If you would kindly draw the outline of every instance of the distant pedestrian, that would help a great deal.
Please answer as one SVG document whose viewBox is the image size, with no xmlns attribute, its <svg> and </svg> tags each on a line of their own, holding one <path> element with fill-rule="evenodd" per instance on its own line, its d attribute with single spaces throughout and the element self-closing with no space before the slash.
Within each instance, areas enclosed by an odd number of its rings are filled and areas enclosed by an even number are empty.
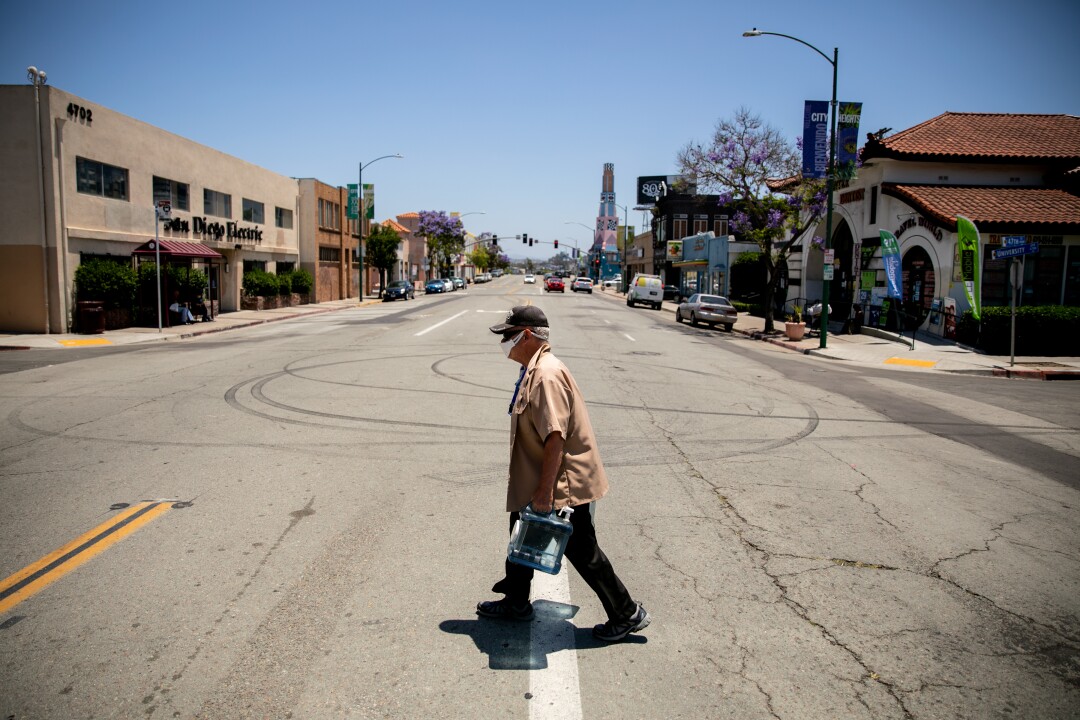
<svg viewBox="0 0 1080 720">
<path fill-rule="evenodd" d="M 644 607 L 630 596 L 598 544 L 593 519 L 594 503 L 607 492 L 608 484 L 583 397 L 567 367 L 551 353 L 547 316 L 536 306 L 514 306 L 504 322 L 489 329 L 502 337 L 501 347 L 508 358 L 523 365 L 508 411 L 511 417 L 511 451 L 507 497 L 511 530 L 526 505 L 541 513 L 568 506 L 575 510 L 571 516 L 573 530 L 566 547 L 565 556 L 598 597 L 609 619 L 593 628 L 593 635 L 603 641 L 615 642 L 650 625 L 651 617 Z M 504 578 L 495 584 L 492 591 L 506 595 L 503 599 L 478 603 L 476 612 L 483 617 L 526 621 L 534 615 L 529 596 L 534 569 L 506 561 Z"/>
</svg>

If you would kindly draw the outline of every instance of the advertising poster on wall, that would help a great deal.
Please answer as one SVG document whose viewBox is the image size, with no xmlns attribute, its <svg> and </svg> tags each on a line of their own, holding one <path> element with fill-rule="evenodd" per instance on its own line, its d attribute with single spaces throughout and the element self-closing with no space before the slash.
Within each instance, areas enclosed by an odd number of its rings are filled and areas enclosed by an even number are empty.
<svg viewBox="0 0 1080 720">
<path fill-rule="evenodd" d="M 683 259 L 683 240 L 672 240 L 667 242 L 667 260 L 672 261 L 678 261 Z"/>
</svg>

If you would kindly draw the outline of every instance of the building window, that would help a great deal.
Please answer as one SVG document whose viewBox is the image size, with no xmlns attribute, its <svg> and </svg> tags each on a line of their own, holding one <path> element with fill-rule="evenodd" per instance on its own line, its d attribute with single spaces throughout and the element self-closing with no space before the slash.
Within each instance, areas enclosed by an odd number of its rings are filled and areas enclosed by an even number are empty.
<svg viewBox="0 0 1080 720">
<path fill-rule="evenodd" d="M 319 226 L 329 229 L 336 230 L 341 230 L 340 217 L 340 212 L 341 208 L 340 204 L 327 200 L 319 199 Z"/>
<path fill-rule="evenodd" d="M 359 236 L 358 219 L 352 218 L 347 218 L 347 227 L 348 231 L 352 236 L 357 237 Z"/>
<path fill-rule="evenodd" d="M 1058 245 L 1040 244 L 1039 253 L 1026 256 L 1023 263 L 1022 305 L 1056 305 L 1061 303 L 1065 265 L 1065 247 Z"/>
<path fill-rule="evenodd" d="M 295 262 L 278 261 L 276 264 L 276 274 L 281 275 L 292 272 L 295 268 Z"/>
<path fill-rule="evenodd" d="M 264 213 L 264 203 L 242 198 L 242 217 L 244 221 L 253 222 L 259 224 L 265 224 Z"/>
<path fill-rule="evenodd" d="M 678 215 L 674 215 L 672 235 L 672 240 L 679 240 L 685 238 L 687 234 L 687 225 L 688 219 L 686 214 Z"/>
<path fill-rule="evenodd" d="M 333 263 L 340 262 L 340 249 L 338 248 L 321 246 L 319 248 L 319 260 L 322 262 L 329 262 Z"/>
<path fill-rule="evenodd" d="M 260 260 L 243 260 L 243 271 L 245 274 L 254 270 L 265 271 L 266 267 L 266 261 Z"/>
<path fill-rule="evenodd" d="M 279 228 L 291 229 L 293 226 L 293 211 L 279 207 L 275 207 L 275 226 Z"/>
<path fill-rule="evenodd" d="M 153 175 L 153 193 L 155 206 L 161 201 L 169 201 L 173 209 L 189 211 L 189 185 Z"/>
<path fill-rule="evenodd" d="M 693 234 L 695 235 L 704 233 L 707 231 L 708 221 L 708 215 L 695 215 L 693 226 Z"/>
<path fill-rule="evenodd" d="M 88 159 L 76 157 L 77 192 L 121 200 L 128 200 L 128 170 Z"/>
<path fill-rule="evenodd" d="M 878 190 L 878 186 L 871 186 L 870 214 L 869 223 L 874 226 L 877 222 L 877 210 Z"/>
<path fill-rule="evenodd" d="M 208 189 L 204 189 L 204 214 L 230 219 L 231 217 L 231 195 Z"/>
<path fill-rule="evenodd" d="M 718 216 L 714 218 L 714 234 L 718 237 L 725 237 L 729 235 L 728 220 L 727 216 Z"/>
</svg>

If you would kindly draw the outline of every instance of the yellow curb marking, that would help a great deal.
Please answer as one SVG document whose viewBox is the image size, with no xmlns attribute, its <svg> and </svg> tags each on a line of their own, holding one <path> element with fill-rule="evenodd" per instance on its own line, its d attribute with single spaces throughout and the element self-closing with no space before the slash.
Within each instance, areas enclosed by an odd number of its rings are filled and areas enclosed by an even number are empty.
<svg viewBox="0 0 1080 720">
<path fill-rule="evenodd" d="M 936 365 L 937 361 L 920 360 L 895 357 L 884 360 L 884 364 L 889 364 L 928 368 Z"/>
<path fill-rule="evenodd" d="M 113 344 L 110 340 L 103 338 L 98 338 L 96 339 L 57 340 L 57 342 L 63 346 L 68 347 L 99 346 Z"/>
<path fill-rule="evenodd" d="M 35 594 L 168 510 L 172 507 L 173 501 L 145 502 L 136 504 L 60 548 L 34 562 L 0 582 L 0 614 Z"/>
</svg>

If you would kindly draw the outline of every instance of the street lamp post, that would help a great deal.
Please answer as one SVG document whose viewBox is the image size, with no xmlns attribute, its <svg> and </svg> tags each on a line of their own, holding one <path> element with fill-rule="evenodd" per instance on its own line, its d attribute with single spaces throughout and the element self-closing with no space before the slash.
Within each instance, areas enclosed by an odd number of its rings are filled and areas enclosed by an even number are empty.
<svg viewBox="0 0 1080 720">
<path fill-rule="evenodd" d="M 790 39 L 811 48 L 832 65 L 832 94 L 830 108 L 829 160 L 826 181 L 827 205 L 826 231 L 824 249 L 831 249 L 831 242 L 833 215 L 833 193 L 835 179 L 837 87 L 838 49 L 834 47 L 832 59 L 818 48 L 805 41 L 793 36 L 779 33 L 763 31 L 754 28 L 743 33 L 743 37 L 755 37 L 763 35 L 771 35 Z M 820 348 L 825 350 L 827 343 L 830 292 L 831 281 L 826 278 L 823 281 L 823 290 L 822 309 L 820 317 Z"/>
<path fill-rule="evenodd" d="M 366 214 L 366 209 L 364 205 L 364 192 L 362 180 L 362 174 L 364 169 L 377 161 L 388 158 L 403 158 L 402 154 L 392 154 L 378 157 L 366 163 L 361 162 L 359 166 L 357 191 L 358 229 L 359 238 L 358 242 L 359 250 L 359 273 L 358 278 L 359 302 L 363 303 L 364 281 L 365 270 L 364 265 L 365 256 L 363 239 L 364 221 Z"/>
<path fill-rule="evenodd" d="M 596 229 L 582 223 L 575 221 L 567 221 L 563 224 L 573 224 L 581 226 L 593 234 L 593 244 L 595 247 L 596 241 Z M 597 285 L 602 285 L 602 267 L 596 278 Z M 603 249 L 601 246 L 600 255 L 601 263 L 603 263 Z M 591 267 L 590 269 L 590 276 L 591 274 Z"/>
</svg>

